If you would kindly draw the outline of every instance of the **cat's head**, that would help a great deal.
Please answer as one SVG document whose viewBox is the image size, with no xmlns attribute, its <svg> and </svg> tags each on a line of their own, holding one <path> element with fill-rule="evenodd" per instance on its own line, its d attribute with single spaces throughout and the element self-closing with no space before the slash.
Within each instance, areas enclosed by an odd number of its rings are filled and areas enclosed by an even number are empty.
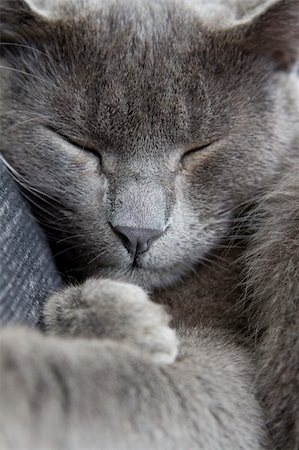
<svg viewBox="0 0 299 450">
<path fill-rule="evenodd" d="M 120 276 L 151 289 L 171 283 L 204 258 L 230 232 L 232 220 L 240 204 L 251 200 L 257 190 L 268 182 L 291 145 L 297 126 L 298 111 L 296 103 L 295 66 L 299 44 L 299 8 L 297 0 L 282 0 L 249 19 L 243 19 L 233 26 L 216 29 L 205 24 L 200 13 L 202 2 L 125 0 L 113 1 L 58 1 L 44 2 L 48 9 L 34 7 L 24 0 L 1 0 L 1 35 L 3 59 L 2 80 L 2 150 L 6 159 L 16 171 L 40 218 L 54 238 L 55 249 L 77 276 L 100 275 Z"/>
</svg>

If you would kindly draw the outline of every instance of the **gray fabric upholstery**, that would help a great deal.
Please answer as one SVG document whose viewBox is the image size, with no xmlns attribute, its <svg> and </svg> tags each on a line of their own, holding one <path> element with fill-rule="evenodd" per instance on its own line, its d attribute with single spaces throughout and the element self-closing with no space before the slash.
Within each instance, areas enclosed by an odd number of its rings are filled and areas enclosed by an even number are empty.
<svg viewBox="0 0 299 450">
<path fill-rule="evenodd" d="M 19 192 L 16 185 L 0 158 L 0 325 L 20 323 L 33 326 L 39 322 L 41 308 L 47 296 L 62 286 L 62 281 L 56 269 L 46 240 L 30 212 L 28 205 Z"/>
</svg>

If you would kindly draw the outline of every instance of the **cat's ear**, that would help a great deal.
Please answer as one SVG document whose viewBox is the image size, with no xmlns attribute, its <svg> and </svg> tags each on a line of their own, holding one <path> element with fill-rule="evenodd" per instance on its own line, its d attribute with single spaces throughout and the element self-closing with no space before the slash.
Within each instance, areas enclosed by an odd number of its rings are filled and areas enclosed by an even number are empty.
<svg viewBox="0 0 299 450">
<path fill-rule="evenodd" d="M 38 34 L 46 22 L 46 16 L 31 5 L 30 1 L 26 0 L 1 0 L 0 7 L 1 8 L 0 15 L 0 43 L 21 43 L 33 37 Z"/>
<path fill-rule="evenodd" d="M 239 37 L 241 45 L 248 50 L 271 58 L 274 63 L 277 70 L 287 70 L 291 69 L 299 58 L 299 0 L 279 0 L 252 18 L 246 23 L 241 24 L 237 26 L 235 31 Z"/>
</svg>

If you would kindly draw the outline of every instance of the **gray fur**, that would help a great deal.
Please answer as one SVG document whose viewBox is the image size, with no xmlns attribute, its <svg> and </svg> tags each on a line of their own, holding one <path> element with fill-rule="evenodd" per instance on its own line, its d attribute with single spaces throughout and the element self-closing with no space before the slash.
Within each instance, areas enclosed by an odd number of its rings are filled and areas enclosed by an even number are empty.
<svg viewBox="0 0 299 450">
<path fill-rule="evenodd" d="M 261 205 L 254 215 L 257 229 L 246 255 L 246 269 L 248 290 L 252 302 L 249 315 L 255 336 L 259 336 L 257 350 L 258 356 L 257 379 L 262 397 L 266 404 L 274 440 L 281 449 L 295 449 L 299 447 L 299 298 L 299 161 L 299 152 L 297 156 L 288 161 L 289 165 L 281 178 L 261 200 Z"/>
<path fill-rule="evenodd" d="M 139 287 L 126 283 L 117 282 L 109 280 L 90 280 L 81 286 L 71 287 L 51 298 L 45 310 L 45 320 L 47 331 L 54 335 L 96 338 L 109 338 L 119 341 L 124 341 L 133 346 L 138 346 L 158 363 L 170 363 L 174 361 L 177 355 L 177 341 L 174 330 L 169 327 L 169 320 L 168 316 L 161 306 L 150 301 L 143 290 Z"/>
<path fill-rule="evenodd" d="M 277 242 L 268 236 L 276 226 L 287 237 L 298 224 L 284 220 L 298 208 L 297 195 L 289 196 L 290 189 L 295 190 L 296 170 L 290 178 L 287 161 L 296 161 L 298 128 L 298 82 L 295 63 L 299 46 L 299 2 L 291 0 L 251 4 L 248 13 L 234 1 L 236 9 L 220 26 L 201 1 L 81 1 L 41 2 L 32 10 L 24 1 L 2 1 L 3 85 L 1 96 L 2 152 L 7 162 L 17 171 L 37 216 L 46 229 L 62 271 L 83 282 L 50 299 L 45 311 L 46 332 L 54 337 L 21 330 L 2 331 L 0 399 L 7 407 L 2 410 L 3 446 L 10 448 L 197 449 L 257 449 L 267 447 L 266 423 L 277 449 L 297 449 L 298 411 L 295 398 L 298 378 L 297 352 L 287 359 L 282 355 L 291 342 L 296 352 L 298 325 L 287 318 L 291 311 L 298 315 L 297 282 L 292 277 L 281 294 L 270 275 L 277 270 L 277 284 L 298 262 L 297 250 L 286 241 L 286 254 L 278 252 L 267 265 L 259 261 L 276 251 Z M 166 230 L 152 244 L 149 250 L 133 260 L 113 228 L 117 225 Z M 248 249 L 227 245 L 246 218 L 236 221 L 241 209 L 260 200 L 261 206 L 250 215 L 249 224 L 256 233 Z M 170 311 L 177 339 L 161 306 L 150 302 L 145 291 Z M 276 213 L 279 192 L 291 200 L 285 203 L 285 215 Z M 273 180 L 283 171 L 288 182 L 273 187 Z M 201 151 L 185 152 L 210 144 Z M 282 368 L 289 382 L 283 382 Z M 263 321 L 263 332 L 256 333 Z M 277 329 L 282 339 L 277 343 Z"/>
</svg>

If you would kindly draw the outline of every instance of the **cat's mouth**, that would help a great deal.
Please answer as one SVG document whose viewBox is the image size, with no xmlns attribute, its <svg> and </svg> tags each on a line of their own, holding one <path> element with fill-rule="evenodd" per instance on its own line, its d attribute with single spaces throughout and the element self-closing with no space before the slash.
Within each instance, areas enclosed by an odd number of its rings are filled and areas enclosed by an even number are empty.
<svg viewBox="0 0 299 450">
<path fill-rule="evenodd" d="M 142 261 L 142 257 L 138 256 L 140 255 L 135 254 L 132 262 L 130 266 L 132 271 L 137 269 L 141 269 L 143 268 Z"/>
</svg>

